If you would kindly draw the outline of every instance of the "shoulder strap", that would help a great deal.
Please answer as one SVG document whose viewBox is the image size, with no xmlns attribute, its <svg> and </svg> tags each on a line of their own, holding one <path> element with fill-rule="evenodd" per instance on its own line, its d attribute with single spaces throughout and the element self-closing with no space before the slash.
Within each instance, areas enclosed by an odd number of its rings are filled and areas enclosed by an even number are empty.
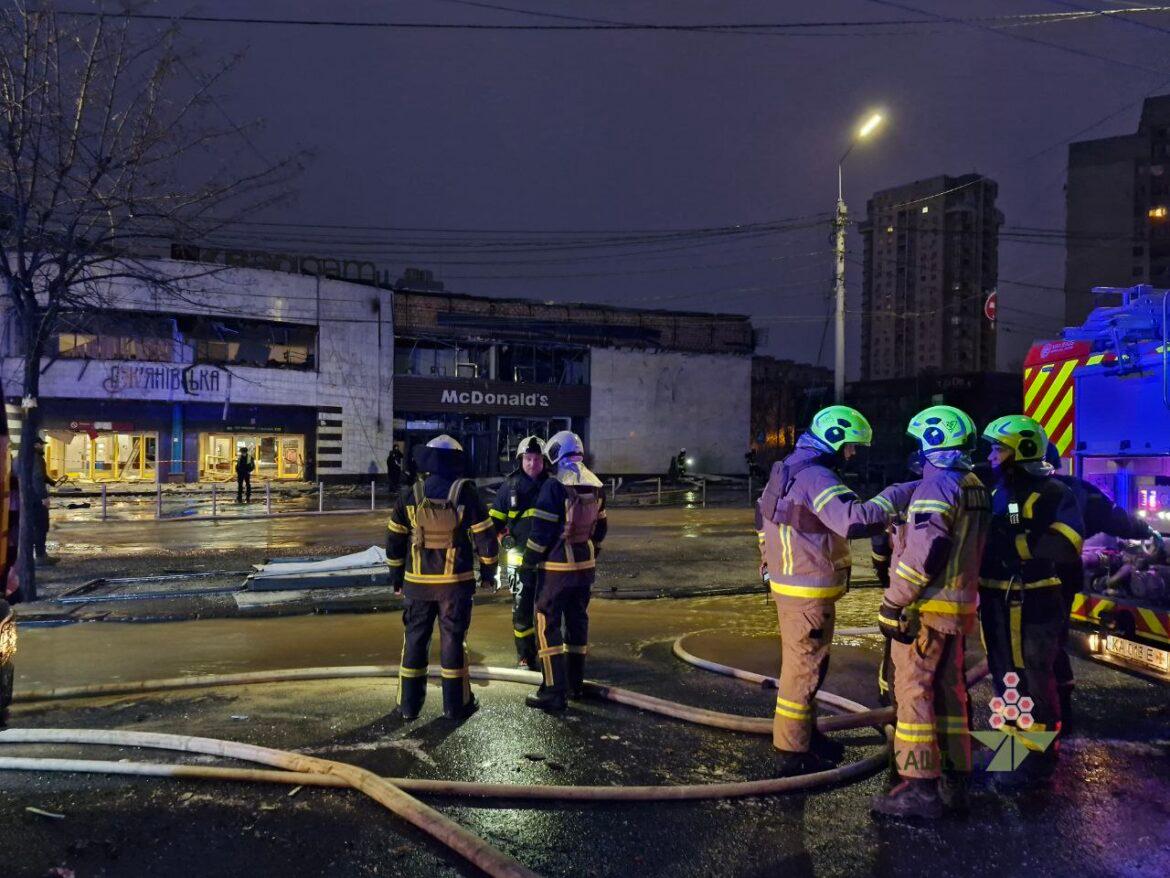
<svg viewBox="0 0 1170 878">
<path fill-rule="evenodd" d="M 447 500 L 453 506 L 458 506 L 458 497 L 468 480 L 466 479 L 456 479 L 452 484 L 449 490 Z"/>
<path fill-rule="evenodd" d="M 791 466 L 783 462 L 781 471 L 782 479 L 782 487 L 780 496 L 785 497 L 790 491 L 797 475 L 804 470 L 818 464 L 817 458 L 811 458 L 799 462 Z"/>
</svg>

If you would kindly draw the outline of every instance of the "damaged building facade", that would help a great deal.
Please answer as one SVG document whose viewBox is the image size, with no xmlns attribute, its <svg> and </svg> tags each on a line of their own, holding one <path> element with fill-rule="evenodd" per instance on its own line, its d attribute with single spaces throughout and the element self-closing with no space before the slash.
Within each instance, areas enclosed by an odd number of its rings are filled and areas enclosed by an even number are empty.
<svg viewBox="0 0 1170 878">
<path fill-rule="evenodd" d="M 750 437 L 753 330 L 748 317 L 548 303 L 449 294 L 248 267 L 202 271 L 183 259 L 158 263 L 172 275 L 192 275 L 179 295 L 129 283 L 106 292 L 103 310 L 68 315 L 42 363 L 40 404 L 49 475 L 84 482 L 204 482 L 233 480 L 238 450 L 247 447 L 257 466 L 252 478 L 264 480 L 359 480 L 384 472 L 389 451 L 396 444 L 404 451 L 442 431 L 464 442 L 475 476 L 492 476 L 508 470 L 519 438 L 570 428 L 584 435 L 596 470 L 610 475 L 664 473 L 670 458 L 685 447 L 696 472 L 740 473 Z M 13 431 L 21 397 L 22 342 L 11 314 L 2 314 L 2 382 Z"/>
<path fill-rule="evenodd" d="M 234 480 L 238 449 L 248 447 L 258 480 L 301 480 L 367 472 L 384 453 L 389 419 L 390 293 L 381 289 L 317 277 L 230 267 L 210 273 L 188 262 L 159 262 L 166 274 L 184 279 L 174 291 L 124 283 L 103 293 L 105 309 L 65 315 L 42 364 L 40 404 L 48 470 L 53 478 L 67 476 L 79 482 L 205 482 Z M 0 342 L 3 384 L 11 418 L 21 395 L 22 344 L 14 319 L 6 313 Z"/>
<path fill-rule="evenodd" d="M 545 437 L 570 428 L 584 437 L 595 469 L 605 474 L 652 474 L 665 472 L 670 458 L 685 447 L 696 471 L 716 473 L 741 472 L 749 434 L 751 366 L 754 337 L 749 319 L 743 316 L 629 309 L 583 304 L 561 304 L 449 294 L 445 292 L 398 290 L 394 299 L 395 347 L 394 358 L 395 440 L 405 450 L 441 431 L 461 439 L 478 476 L 509 471 L 519 439 L 533 434 Z"/>
</svg>

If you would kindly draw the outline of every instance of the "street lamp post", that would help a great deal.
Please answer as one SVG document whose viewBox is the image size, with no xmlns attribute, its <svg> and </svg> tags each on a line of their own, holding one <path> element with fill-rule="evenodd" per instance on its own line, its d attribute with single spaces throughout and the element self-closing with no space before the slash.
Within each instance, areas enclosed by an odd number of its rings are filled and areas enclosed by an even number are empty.
<svg viewBox="0 0 1170 878">
<path fill-rule="evenodd" d="M 838 163 L 838 198 L 833 222 L 835 265 L 834 283 L 835 301 L 835 352 L 834 375 L 834 401 L 839 404 L 844 401 L 845 373 L 845 258 L 847 215 L 847 208 L 843 198 L 843 164 L 855 145 L 870 136 L 884 122 L 884 115 L 875 111 L 865 121 L 857 131 Z"/>
</svg>

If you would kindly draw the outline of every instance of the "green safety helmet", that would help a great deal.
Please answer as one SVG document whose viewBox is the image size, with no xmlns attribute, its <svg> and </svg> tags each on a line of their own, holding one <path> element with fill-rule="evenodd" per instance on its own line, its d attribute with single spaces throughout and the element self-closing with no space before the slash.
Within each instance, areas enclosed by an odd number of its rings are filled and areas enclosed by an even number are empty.
<svg viewBox="0 0 1170 878">
<path fill-rule="evenodd" d="M 955 407 L 947 405 L 935 405 L 922 410 L 910 420 L 906 433 L 918 441 L 922 452 L 945 450 L 970 450 L 974 447 L 977 437 L 977 428 L 973 420 L 963 411 Z"/>
<path fill-rule="evenodd" d="M 1024 415 L 1007 415 L 992 421 L 983 432 L 983 437 L 994 443 L 1002 445 L 1012 449 L 1016 461 L 1020 463 L 1043 461 L 1049 440 L 1043 427 L 1035 420 Z"/>
<path fill-rule="evenodd" d="M 850 407 L 842 405 L 833 405 L 816 412 L 809 430 L 811 434 L 834 451 L 839 451 L 844 444 L 870 445 L 873 437 L 872 429 L 867 419 L 858 411 Z"/>
</svg>

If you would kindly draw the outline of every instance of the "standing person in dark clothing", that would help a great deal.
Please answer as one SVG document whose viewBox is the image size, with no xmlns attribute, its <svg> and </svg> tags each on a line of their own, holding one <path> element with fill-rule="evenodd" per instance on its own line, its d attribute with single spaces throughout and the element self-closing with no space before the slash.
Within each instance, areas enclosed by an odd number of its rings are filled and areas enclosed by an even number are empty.
<svg viewBox="0 0 1170 878">
<path fill-rule="evenodd" d="M 405 484 L 412 485 L 418 477 L 418 469 L 415 458 L 419 446 L 411 446 L 410 450 L 403 462 L 403 466 L 402 479 Z"/>
<path fill-rule="evenodd" d="M 528 436 L 521 440 L 515 455 L 521 465 L 506 477 L 499 490 L 490 513 L 505 547 L 517 547 L 523 553 L 532 529 L 536 514 L 534 508 L 543 483 L 548 477 L 544 457 L 544 443 L 537 436 Z M 536 585 L 536 571 L 521 567 L 519 573 L 519 586 L 513 597 L 513 631 L 519 665 L 533 671 L 541 670 L 537 657 L 534 621 L 534 604 Z"/>
<path fill-rule="evenodd" d="M 1024 415 L 1010 415 L 994 420 L 982 434 L 992 444 L 988 460 L 992 468 L 992 519 L 980 574 L 979 614 L 994 690 L 1000 699 L 1009 687 L 1033 703 L 1027 725 L 1005 716 L 1003 731 L 1014 736 L 1031 753 L 1015 770 L 996 773 L 996 786 L 1011 791 L 1046 778 L 1054 771 L 1061 728 L 1061 708 L 1054 670 L 1062 631 L 1067 625 L 1067 612 L 1061 592 L 1060 566 L 1079 561 L 1084 528 L 1079 508 L 1068 486 L 1051 477 L 1052 467 L 1044 461 L 1048 439 L 1040 423 Z M 1056 733 L 1046 741 L 1037 735 Z"/>
<path fill-rule="evenodd" d="M 38 436 L 34 441 L 33 446 L 34 455 L 33 508 L 26 513 L 26 518 L 34 529 L 34 545 L 36 564 L 50 566 L 56 564 L 58 559 L 49 557 L 47 553 L 46 541 L 50 525 L 50 498 L 49 487 L 52 482 L 48 476 L 44 457 L 45 445 L 44 439 Z"/>
<path fill-rule="evenodd" d="M 549 439 L 544 449 L 553 470 L 542 484 L 533 511 L 533 524 L 524 552 L 524 568 L 534 573 L 537 579 L 535 610 L 537 639 L 544 680 L 537 693 L 527 696 L 526 705 L 549 712 L 564 710 L 568 698 L 582 698 L 588 641 L 588 609 L 598 553 L 607 531 L 604 488 L 600 480 L 583 463 L 585 449 L 579 435 L 563 430 Z"/>
<path fill-rule="evenodd" d="M 251 474 L 255 468 L 255 464 L 250 458 L 246 447 L 242 447 L 235 465 L 235 470 L 237 478 L 237 503 L 250 502 L 251 492 Z"/>
<path fill-rule="evenodd" d="M 401 450 L 396 446 L 390 450 L 387 459 L 387 471 L 388 485 L 392 500 L 400 489 L 402 477 L 402 470 L 403 456 Z"/>
<path fill-rule="evenodd" d="M 441 435 L 413 452 L 419 469 L 425 476 L 399 494 L 389 516 L 386 552 L 392 585 L 404 595 L 403 619 L 405 634 L 399 672 L 398 711 L 406 721 L 417 718 L 425 699 L 430 643 L 436 618 L 439 622 L 441 671 L 444 716 L 452 720 L 463 720 L 479 707 L 471 692 L 465 640 L 470 625 L 475 584 L 474 560 L 478 555 L 480 587 L 494 586 L 497 561 L 497 541 L 491 518 L 481 501 L 474 480 L 462 478 L 465 466 L 463 447 L 450 436 Z"/>
</svg>

